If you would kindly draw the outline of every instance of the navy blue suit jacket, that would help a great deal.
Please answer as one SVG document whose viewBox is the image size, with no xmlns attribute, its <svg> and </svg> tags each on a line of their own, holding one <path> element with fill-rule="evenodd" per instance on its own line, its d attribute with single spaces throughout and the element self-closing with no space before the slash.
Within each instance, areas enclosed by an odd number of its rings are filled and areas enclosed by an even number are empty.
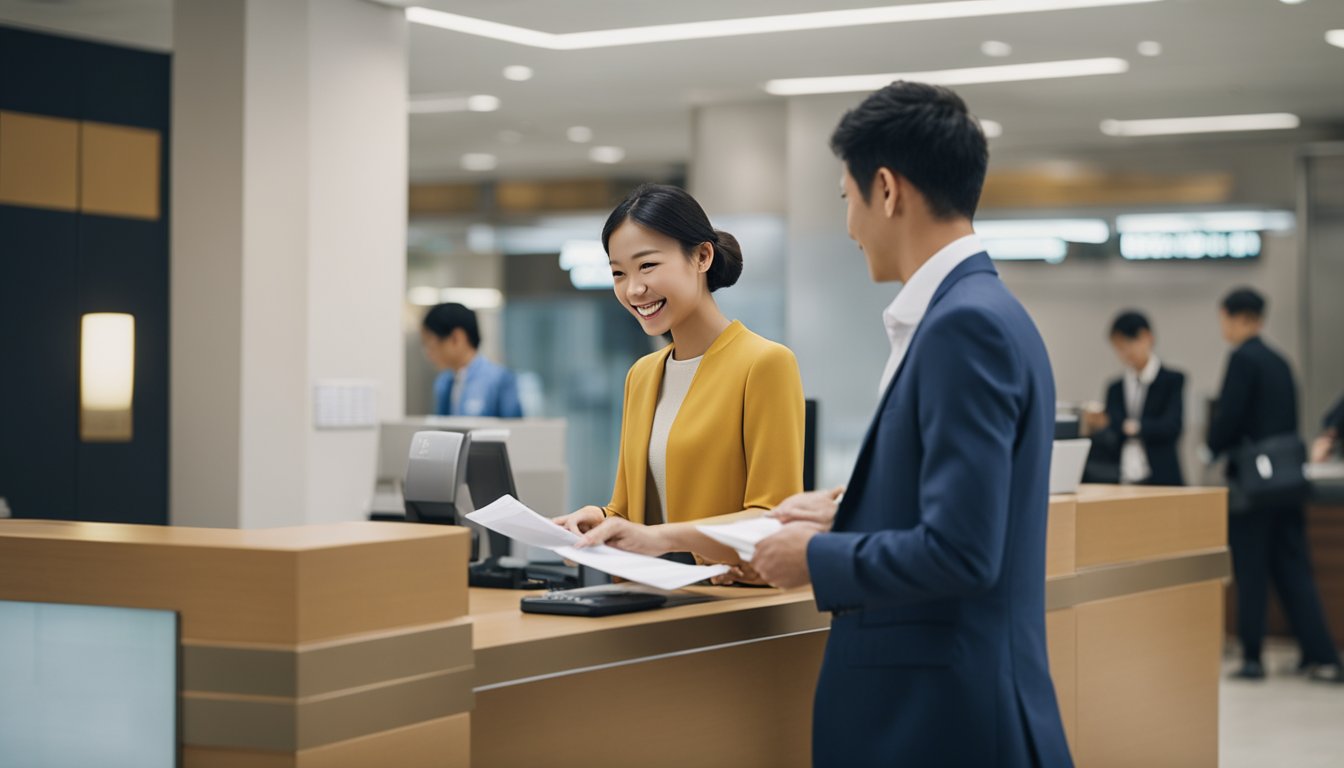
<svg viewBox="0 0 1344 768">
<path fill-rule="evenodd" d="M 814 702 L 814 766 L 1070 766 L 1071 761 L 1047 664 L 1044 599 L 1048 481 L 1055 411 L 1055 389 L 1047 352 L 1032 319 L 1002 283 L 983 252 L 962 262 L 940 285 L 872 422 L 831 531 L 812 538 L 807 557 L 818 608 L 835 612 Z"/>
</svg>

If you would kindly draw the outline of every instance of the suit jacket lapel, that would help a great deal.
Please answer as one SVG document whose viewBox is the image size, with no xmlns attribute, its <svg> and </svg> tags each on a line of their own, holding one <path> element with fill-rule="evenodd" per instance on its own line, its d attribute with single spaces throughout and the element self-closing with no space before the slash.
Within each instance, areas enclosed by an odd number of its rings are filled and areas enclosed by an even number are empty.
<svg viewBox="0 0 1344 768">
<path fill-rule="evenodd" d="M 846 494 L 837 512 L 836 523 L 840 522 L 853 505 L 844 503 L 854 497 L 849 492 L 863 486 L 871 469 L 871 456 L 876 433 L 882 416 L 902 374 L 908 363 L 923 325 L 922 320 L 910 340 L 905 354 L 879 400 L 877 410 L 868 427 L 846 490 Z M 982 252 L 966 259 L 948 274 L 935 292 L 926 311 L 926 316 L 957 282 L 967 275 L 982 272 L 997 274 L 987 254 Z"/>
</svg>

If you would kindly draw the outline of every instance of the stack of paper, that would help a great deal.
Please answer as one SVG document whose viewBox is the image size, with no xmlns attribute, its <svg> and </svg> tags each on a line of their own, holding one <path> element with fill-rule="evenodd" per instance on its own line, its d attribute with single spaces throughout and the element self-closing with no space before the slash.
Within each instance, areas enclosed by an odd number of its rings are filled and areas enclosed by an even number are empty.
<svg viewBox="0 0 1344 768">
<path fill-rule="evenodd" d="M 732 523 L 719 525 L 697 525 L 696 528 L 702 533 L 717 541 L 734 549 L 743 561 L 749 561 L 753 559 L 756 544 L 763 539 L 779 531 L 782 525 L 777 519 L 766 517 L 758 517 Z"/>
<path fill-rule="evenodd" d="M 580 537 L 530 509 L 511 496 L 506 495 L 488 506 L 467 515 L 468 520 L 527 544 L 552 551 L 566 559 L 624 579 L 667 590 L 677 589 L 727 572 L 729 568 L 725 565 L 706 566 L 690 565 L 623 551 L 603 545 L 581 548 L 574 547 Z"/>
</svg>

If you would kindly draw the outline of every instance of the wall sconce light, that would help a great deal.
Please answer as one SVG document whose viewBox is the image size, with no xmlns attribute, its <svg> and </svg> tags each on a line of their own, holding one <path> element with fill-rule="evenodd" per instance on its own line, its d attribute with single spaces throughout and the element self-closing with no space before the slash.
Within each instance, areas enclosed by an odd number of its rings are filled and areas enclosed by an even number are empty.
<svg viewBox="0 0 1344 768">
<path fill-rule="evenodd" d="M 132 437 L 132 406 L 134 382 L 135 330 L 134 316 L 122 313 L 90 313 L 82 316 L 81 333 L 81 375 L 80 430 L 81 440 L 87 442 L 129 442 Z"/>
</svg>

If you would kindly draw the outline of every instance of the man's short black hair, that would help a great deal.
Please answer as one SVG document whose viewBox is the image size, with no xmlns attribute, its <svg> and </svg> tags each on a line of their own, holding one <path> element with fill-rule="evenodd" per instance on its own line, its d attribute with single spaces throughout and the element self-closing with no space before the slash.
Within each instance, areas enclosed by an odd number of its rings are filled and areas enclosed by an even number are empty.
<svg viewBox="0 0 1344 768">
<path fill-rule="evenodd" d="M 431 308 L 424 318 L 423 327 L 441 339 L 447 337 L 458 328 L 462 328 L 473 349 L 480 347 L 480 337 L 478 321 L 475 312 L 459 303 L 442 303 Z"/>
<path fill-rule="evenodd" d="M 831 137 L 831 149 L 843 161 L 866 202 L 877 170 L 884 167 L 910 181 L 924 195 L 934 216 L 943 220 L 956 216 L 973 217 L 979 201 L 988 162 L 987 142 L 978 123 L 968 112 L 962 98 L 947 88 L 915 82 L 897 81 L 869 95 L 859 106 L 845 113 Z"/>
<path fill-rule="evenodd" d="M 1266 308 L 1266 301 L 1260 293 L 1248 287 L 1243 287 L 1234 290 L 1225 296 L 1221 304 L 1222 309 L 1230 316 L 1247 316 L 1258 320 L 1264 316 Z"/>
<path fill-rule="evenodd" d="M 1151 326 L 1146 316 L 1135 310 L 1127 310 L 1120 313 L 1112 322 L 1109 337 L 1122 336 L 1128 339 L 1136 339 L 1144 331 L 1151 332 Z"/>
</svg>

